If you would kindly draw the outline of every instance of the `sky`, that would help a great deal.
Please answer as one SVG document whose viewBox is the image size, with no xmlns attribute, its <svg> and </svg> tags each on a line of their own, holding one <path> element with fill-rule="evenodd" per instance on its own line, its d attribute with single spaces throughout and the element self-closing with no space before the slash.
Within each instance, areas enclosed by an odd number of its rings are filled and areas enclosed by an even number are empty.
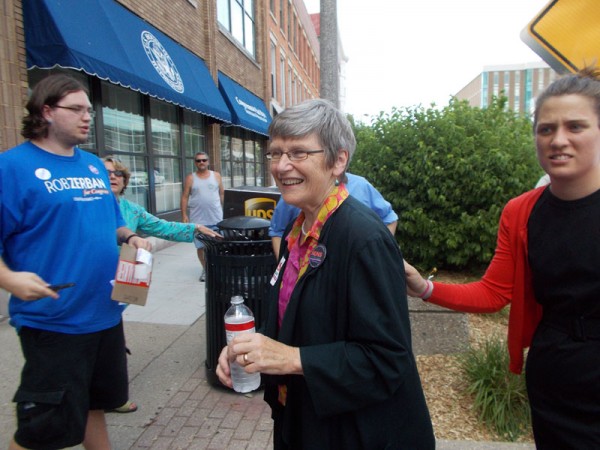
<svg viewBox="0 0 600 450">
<path fill-rule="evenodd" d="M 348 62 L 346 68 L 346 112 L 367 123 L 381 112 L 390 112 L 392 108 L 422 105 L 428 108 L 432 102 L 439 106 L 446 106 L 450 97 L 480 74 L 485 66 L 542 61 L 521 39 L 519 34 L 528 24 L 550 1 L 542 0 L 337 0 L 339 32 Z M 304 0 L 309 13 L 319 12 L 320 0 Z"/>
</svg>

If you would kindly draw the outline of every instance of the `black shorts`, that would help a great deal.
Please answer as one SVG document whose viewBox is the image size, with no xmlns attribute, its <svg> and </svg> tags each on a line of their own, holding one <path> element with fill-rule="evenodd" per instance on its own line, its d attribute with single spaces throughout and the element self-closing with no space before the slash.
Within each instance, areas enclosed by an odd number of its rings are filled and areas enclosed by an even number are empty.
<svg viewBox="0 0 600 450">
<path fill-rule="evenodd" d="M 74 335 L 23 327 L 19 333 L 25 363 L 21 376 L 21 383 L 13 399 L 17 404 L 17 430 L 14 436 L 16 442 L 23 447 L 36 450 L 53 449 L 75 446 L 83 441 L 89 410 L 113 409 L 122 405 L 128 400 L 128 379 L 123 326 L 122 322 L 115 327 L 94 333 Z"/>
</svg>

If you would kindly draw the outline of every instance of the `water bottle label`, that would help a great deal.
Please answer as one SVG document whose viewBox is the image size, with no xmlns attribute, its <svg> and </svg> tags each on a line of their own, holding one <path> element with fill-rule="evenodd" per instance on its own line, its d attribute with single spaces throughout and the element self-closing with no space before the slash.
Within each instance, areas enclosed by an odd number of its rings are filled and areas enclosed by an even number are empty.
<svg viewBox="0 0 600 450">
<path fill-rule="evenodd" d="M 225 322 L 225 330 L 228 332 L 240 332 L 253 330 L 255 326 L 255 322 L 254 319 L 249 320 L 249 321 L 241 323 L 237 323 Z"/>
</svg>

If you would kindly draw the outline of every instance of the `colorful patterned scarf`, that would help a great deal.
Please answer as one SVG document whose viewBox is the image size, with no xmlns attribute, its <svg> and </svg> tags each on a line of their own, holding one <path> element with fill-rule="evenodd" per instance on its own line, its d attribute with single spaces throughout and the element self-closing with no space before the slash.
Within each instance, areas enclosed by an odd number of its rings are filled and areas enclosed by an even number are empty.
<svg viewBox="0 0 600 450">
<path fill-rule="evenodd" d="M 342 184 L 333 188 L 317 215 L 317 218 L 308 232 L 302 240 L 302 226 L 305 219 L 304 212 L 301 212 L 296 220 L 290 233 L 286 239 L 288 244 L 289 256 L 290 260 L 286 266 L 282 279 L 279 295 L 279 325 L 280 325 L 295 285 L 300 278 L 306 271 L 309 264 L 309 257 L 317 245 L 323 225 L 335 210 L 342 204 L 349 194 L 344 184 Z M 278 386 L 278 401 L 285 407 L 287 398 L 287 387 L 284 383 Z M 291 259 L 295 257 L 299 259 L 296 262 Z"/>
<path fill-rule="evenodd" d="M 298 279 L 304 274 L 308 266 L 309 256 L 318 243 L 321 230 L 325 222 L 349 195 L 344 183 L 338 186 L 334 187 L 317 214 L 317 218 L 303 240 L 299 241 L 302 248 L 307 241 L 308 245 L 303 253 L 300 254 L 300 264 L 299 268 Z M 287 238 L 288 245 L 288 249 L 292 249 L 295 244 L 301 237 L 301 233 L 302 225 L 305 219 L 304 212 L 301 212 L 295 221 L 292 229 Z"/>
</svg>

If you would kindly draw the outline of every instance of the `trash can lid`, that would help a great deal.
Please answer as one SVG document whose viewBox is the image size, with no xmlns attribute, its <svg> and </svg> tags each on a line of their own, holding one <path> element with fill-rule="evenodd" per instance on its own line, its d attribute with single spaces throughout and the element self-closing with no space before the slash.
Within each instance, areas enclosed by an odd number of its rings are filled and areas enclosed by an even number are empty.
<svg viewBox="0 0 600 450">
<path fill-rule="evenodd" d="M 268 228 L 270 225 L 270 221 L 265 219 L 249 216 L 235 216 L 223 220 L 216 225 L 221 229 L 230 229 L 247 230 Z"/>
</svg>

